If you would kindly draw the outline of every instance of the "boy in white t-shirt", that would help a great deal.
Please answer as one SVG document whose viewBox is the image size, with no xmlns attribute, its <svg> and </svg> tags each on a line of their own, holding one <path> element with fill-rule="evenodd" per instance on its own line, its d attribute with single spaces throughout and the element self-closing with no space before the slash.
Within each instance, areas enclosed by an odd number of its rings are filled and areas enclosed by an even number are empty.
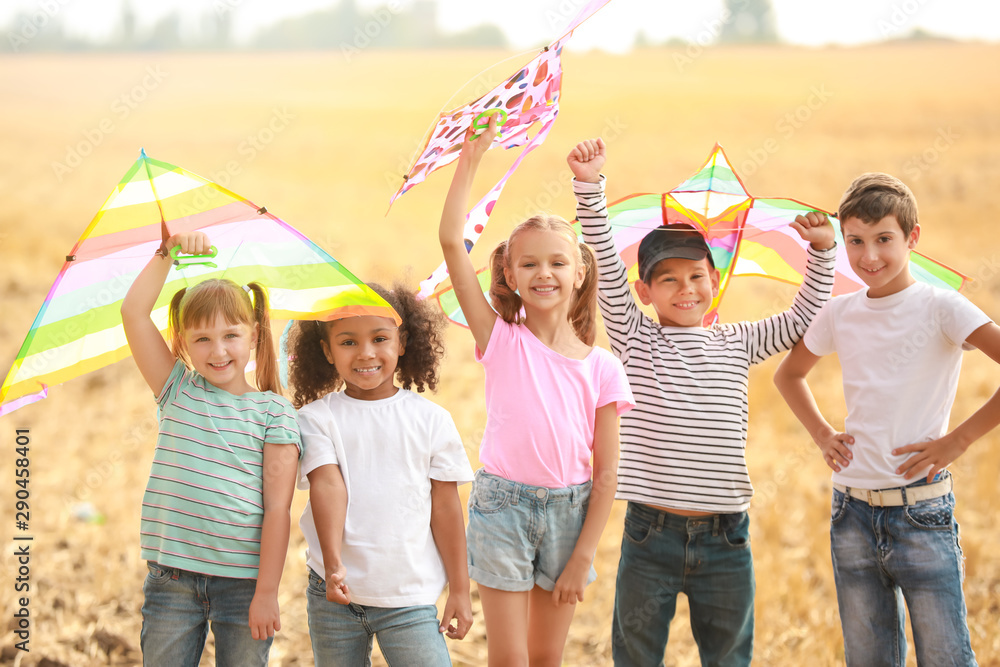
<svg viewBox="0 0 1000 667">
<path fill-rule="evenodd" d="M 915 198 L 904 184 L 888 174 L 872 173 L 857 178 L 841 198 L 839 217 L 850 264 L 869 289 L 829 300 L 776 372 L 774 380 L 789 406 L 811 435 L 833 472 L 834 489 L 831 516 L 831 550 L 848 666 L 904 665 L 906 650 L 903 598 L 909 611 L 919 665 L 975 665 L 962 590 L 963 566 L 954 511 L 953 480 L 946 468 L 975 441 L 1000 423 L 1000 391 L 957 428 L 948 433 L 949 414 L 955 397 L 963 350 L 977 348 L 1000 364 L 1000 327 L 962 295 L 916 282 L 909 270 L 909 255 L 920 236 Z M 821 416 L 805 378 L 821 356 L 833 352 L 840 358 L 848 414 L 844 432 L 838 432 Z"/>
</svg>

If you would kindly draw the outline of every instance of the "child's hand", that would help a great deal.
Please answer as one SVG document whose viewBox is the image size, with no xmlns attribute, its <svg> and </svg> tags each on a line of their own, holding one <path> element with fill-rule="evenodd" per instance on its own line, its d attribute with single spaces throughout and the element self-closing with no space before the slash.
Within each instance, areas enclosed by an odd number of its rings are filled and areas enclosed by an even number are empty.
<svg viewBox="0 0 1000 667">
<path fill-rule="evenodd" d="M 840 472 L 843 467 L 847 467 L 853 458 L 853 454 L 850 448 L 854 443 L 854 438 L 850 434 L 834 432 L 831 428 L 831 433 L 823 436 L 815 440 L 823 455 L 824 460 L 830 468 L 836 472 Z"/>
<path fill-rule="evenodd" d="M 349 587 L 345 581 L 346 575 L 346 569 L 342 563 L 327 567 L 325 582 L 326 586 L 326 596 L 327 600 L 339 604 L 346 605 L 351 602 Z"/>
<path fill-rule="evenodd" d="M 460 157 L 467 159 L 472 159 L 478 162 L 491 146 L 498 132 L 497 123 L 497 114 L 494 113 L 488 116 L 488 128 L 484 130 L 476 137 L 473 136 L 477 130 L 471 124 L 465 134 L 465 139 L 463 142 Z"/>
<path fill-rule="evenodd" d="M 606 148 L 602 138 L 582 141 L 567 155 L 567 162 L 577 181 L 595 183 L 600 181 L 601 170 L 606 162 Z"/>
<path fill-rule="evenodd" d="M 584 591 L 590 568 L 590 562 L 573 554 L 555 583 L 553 591 L 553 601 L 556 606 L 566 603 L 573 604 L 584 599 Z"/>
<path fill-rule="evenodd" d="M 817 211 L 811 211 L 804 216 L 800 215 L 789 225 L 797 231 L 801 238 L 810 243 L 813 250 L 827 250 L 835 245 L 835 231 L 827 216 Z"/>
<path fill-rule="evenodd" d="M 253 639 L 262 640 L 272 636 L 281 628 L 280 621 L 279 607 L 276 595 L 260 594 L 255 593 L 249 608 L 249 625 L 251 629 Z"/>
<path fill-rule="evenodd" d="M 167 240 L 166 245 L 167 251 L 179 245 L 182 253 L 193 255 L 208 254 L 211 248 L 211 243 L 208 236 L 203 232 L 195 231 L 193 232 L 174 234 Z"/>
<path fill-rule="evenodd" d="M 448 638 L 460 640 L 464 638 L 471 627 L 473 622 L 470 596 L 467 591 L 463 594 L 449 592 L 444 611 L 439 631 L 446 634 Z M 451 624 L 452 620 L 456 620 L 456 624 Z"/>
<path fill-rule="evenodd" d="M 965 452 L 965 448 L 952 435 L 948 434 L 939 439 L 904 446 L 892 450 L 892 455 L 899 455 L 913 453 L 896 471 L 897 474 L 903 474 L 905 479 L 911 479 L 926 467 L 930 466 L 927 476 L 927 483 L 932 482 L 935 475 L 944 469 L 960 455 Z"/>
</svg>

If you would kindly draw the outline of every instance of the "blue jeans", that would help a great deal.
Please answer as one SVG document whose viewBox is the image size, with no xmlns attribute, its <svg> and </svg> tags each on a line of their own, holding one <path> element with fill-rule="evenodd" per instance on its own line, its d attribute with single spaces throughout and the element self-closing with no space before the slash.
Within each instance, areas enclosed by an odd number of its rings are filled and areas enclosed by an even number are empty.
<svg viewBox="0 0 1000 667">
<path fill-rule="evenodd" d="M 435 605 L 394 608 L 382 608 L 352 603 L 346 606 L 326 600 L 326 583 L 310 569 L 307 593 L 308 623 L 315 665 L 319 667 L 371 667 L 372 637 L 377 639 L 384 658 L 390 667 L 397 667 L 410 665 L 424 667 L 451 666 L 451 659 L 443 636 L 439 631 L 440 624 Z"/>
<path fill-rule="evenodd" d="M 959 542 L 959 527 L 953 516 L 955 499 L 953 494 L 922 501 L 908 507 L 874 507 L 834 489 L 831 510 L 831 552 L 848 666 L 879 667 L 904 665 L 906 656 L 904 600 L 910 615 L 918 665 L 951 666 L 976 664 L 966 620 L 966 608 L 962 588 L 963 558 Z"/>
<path fill-rule="evenodd" d="M 165 568 L 150 560 L 147 564 L 149 572 L 143 585 L 144 599 L 142 610 L 143 620 L 140 639 L 144 665 L 155 667 L 166 665 L 182 667 L 199 665 L 210 623 L 215 642 L 216 666 L 221 667 L 266 667 L 273 638 L 254 640 L 249 625 L 249 607 L 255 591 L 256 580 L 204 575 L 174 568 Z"/>
<path fill-rule="evenodd" d="M 671 621 L 675 614 L 677 594 L 683 592 L 689 601 L 692 632 L 704 666 L 747 666 L 752 662 L 755 582 L 749 534 L 749 518 L 746 512 L 698 517 L 686 517 L 665 512 L 639 503 L 629 502 L 626 513 L 617 583 L 612 633 L 612 654 L 616 667 L 632 666 L 641 667 L 662 666 Z"/>
</svg>

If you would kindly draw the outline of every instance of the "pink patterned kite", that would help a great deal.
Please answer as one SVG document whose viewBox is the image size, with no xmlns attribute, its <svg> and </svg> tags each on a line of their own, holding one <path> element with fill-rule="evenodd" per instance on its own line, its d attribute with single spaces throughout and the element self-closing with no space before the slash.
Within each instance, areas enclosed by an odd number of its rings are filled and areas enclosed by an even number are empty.
<svg viewBox="0 0 1000 667">
<path fill-rule="evenodd" d="M 490 114 L 498 114 L 497 124 L 500 130 L 494 145 L 500 144 L 506 149 L 523 146 L 523 151 L 500 180 L 468 214 L 464 235 L 467 251 L 471 249 L 482 233 L 494 206 L 508 180 L 527 155 L 544 142 L 559 112 L 562 71 L 560 58 L 563 46 L 575 28 L 610 0 L 592 0 L 587 2 L 570 23 L 565 33 L 547 46 L 533 59 L 504 82 L 474 101 L 439 115 L 430 132 L 424 147 L 404 178 L 404 183 L 392 198 L 390 204 L 433 172 L 457 159 L 467 130 L 470 126 L 485 127 Z M 448 275 L 444 262 L 421 285 L 420 297 L 427 298 Z M 537 122 L 541 128 L 531 138 L 528 133 Z"/>
</svg>

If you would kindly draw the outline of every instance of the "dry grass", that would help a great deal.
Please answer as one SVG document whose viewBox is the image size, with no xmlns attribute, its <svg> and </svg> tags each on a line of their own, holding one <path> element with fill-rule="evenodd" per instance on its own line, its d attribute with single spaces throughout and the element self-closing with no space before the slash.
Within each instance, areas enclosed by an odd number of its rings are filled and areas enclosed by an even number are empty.
<svg viewBox="0 0 1000 667">
<path fill-rule="evenodd" d="M 0 277 L 4 316 L 0 321 L 0 360 L 10 363 L 67 251 L 144 145 L 150 155 L 220 180 L 300 228 L 365 279 L 422 278 L 439 262 L 435 228 L 450 172 L 439 174 L 398 202 L 386 218 L 385 207 L 425 127 L 458 83 L 508 54 L 362 53 L 350 64 L 334 54 L 39 56 L 0 59 L 0 88 L 7 91 L 0 113 Z M 892 171 L 911 183 L 922 208 L 922 250 L 979 278 L 968 297 L 992 314 L 1000 313 L 1000 285 L 992 185 L 1000 181 L 998 103 L 1000 49 L 992 46 L 918 44 L 848 50 L 714 49 L 681 69 L 668 51 L 621 56 L 567 54 L 562 114 L 546 144 L 515 175 L 474 258 L 481 258 L 525 211 L 546 207 L 572 214 L 564 157 L 574 142 L 603 132 L 609 142 L 609 195 L 668 190 L 698 167 L 716 140 L 723 144 L 753 193 L 795 197 L 832 210 L 846 184 L 861 171 Z M 53 389 L 50 398 L 2 420 L 3 441 L 11 452 L 14 428 L 31 428 L 32 651 L 16 655 L 22 665 L 137 665 L 143 564 L 138 557 L 138 513 L 154 441 L 153 403 L 133 365 L 125 362 Z M 773 360 L 752 374 L 749 463 L 758 491 L 752 511 L 758 587 L 756 663 L 763 665 L 834 665 L 843 662 L 826 528 L 830 476 L 770 384 Z M 970 624 L 980 665 L 1000 665 L 1000 543 L 988 508 L 999 500 L 1000 434 L 993 433 L 956 462 Z M 596 560 L 600 578 L 578 610 L 566 652 L 567 665 L 609 665 L 610 616 L 623 508 L 615 509 Z M 474 461 L 483 419 L 481 370 L 473 361 L 468 333 L 453 330 L 442 390 L 435 399 L 452 411 Z M 275 665 L 311 664 L 305 616 L 303 541 L 294 527 L 281 595 L 284 627 L 271 653 Z M 732 287 L 722 313 L 726 319 L 754 318 L 792 297 L 786 286 L 747 279 Z M 978 352 L 968 356 L 953 418 L 970 415 L 997 387 L 1000 372 Z M 683 604 L 674 625 L 667 665 L 698 665 Z M 836 363 L 824 361 L 815 379 L 820 402 L 832 414 L 843 415 Z M 451 645 L 456 664 L 486 664 L 482 617 L 467 640 Z M 252 155 L 244 141 L 259 134 L 278 113 L 291 115 L 285 128 Z M 60 180 L 52 167 L 80 143 L 89 154 Z M 71 509 L 86 500 L 106 516 L 101 525 L 73 520 Z M 16 594 L 5 576 L 1 602 L 7 619 L 13 611 Z M 14 660 L 13 634 L 3 626 L 1 664 Z M 486 170 L 497 175 L 513 157 L 492 155 Z M 0 503 L 11 517 L 14 491 L 9 483 Z M 516 67 L 516 60 L 487 78 L 493 84 Z M 120 96 L 146 97 L 125 113 Z M 12 549 L 6 548 L 0 566 L 13 573 Z M 140 88 L 151 70 L 163 79 L 146 90 Z M 0 533 L 8 545 L 13 521 L 4 521 Z M 13 453 L 0 464 L 10 481 Z"/>
</svg>

